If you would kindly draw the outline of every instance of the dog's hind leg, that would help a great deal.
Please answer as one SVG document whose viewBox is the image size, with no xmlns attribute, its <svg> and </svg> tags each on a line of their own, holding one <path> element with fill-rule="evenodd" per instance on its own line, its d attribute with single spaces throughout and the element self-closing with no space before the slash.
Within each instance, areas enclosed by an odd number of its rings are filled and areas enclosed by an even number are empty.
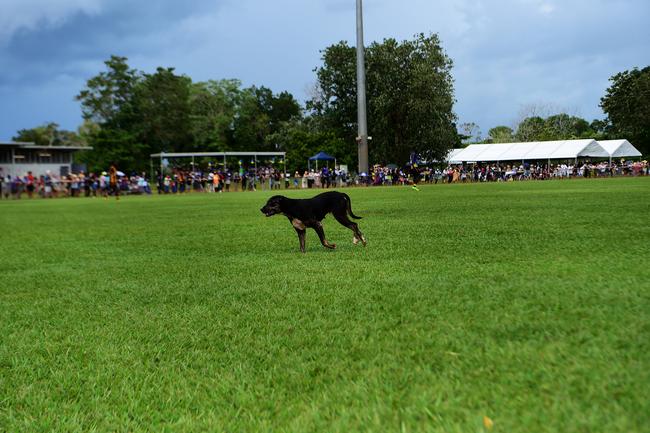
<svg viewBox="0 0 650 433">
<path fill-rule="evenodd" d="M 367 242 L 361 231 L 360 231 L 357 223 L 350 221 L 346 214 L 337 212 L 333 214 L 335 218 L 339 223 L 353 231 L 354 235 L 353 239 L 353 243 L 356 245 L 358 242 L 362 242 L 363 245 L 366 246 Z"/>
<path fill-rule="evenodd" d="M 335 244 L 331 244 L 326 240 L 323 227 L 321 222 L 318 222 L 313 225 L 314 229 L 318 235 L 321 242 L 324 247 L 331 249 L 335 249 L 336 245 Z"/>
</svg>

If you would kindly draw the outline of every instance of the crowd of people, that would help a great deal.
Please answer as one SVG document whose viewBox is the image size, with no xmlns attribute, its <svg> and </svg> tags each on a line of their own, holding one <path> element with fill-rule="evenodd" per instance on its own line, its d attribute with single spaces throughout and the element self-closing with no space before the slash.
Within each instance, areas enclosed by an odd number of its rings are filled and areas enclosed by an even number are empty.
<svg viewBox="0 0 650 433">
<path fill-rule="evenodd" d="M 626 176 L 639 176 L 650 175 L 648 161 L 623 161 L 619 162 L 603 162 L 593 163 L 589 162 L 552 164 L 536 164 L 532 163 L 512 164 L 459 164 L 449 165 L 445 168 L 435 167 L 418 167 L 414 165 L 408 169 L 402 169 L 376 166 L 371 173 L 371 185 L 405 185 L 414 183 L 454 183 L 516 181 L 603 177 Z"/>
<path fill-rule="evenodd" d="M 153 184 L 158 194 L 178 194 L 192 191 L 215 193 L 264 190 L 326 188 L 332 187 L 409 185 L 415 188 L 421 183 L 453 183 L 515 181 L 650 175 L 648 161 L 621 161 L 614 162 L 591 162 L 551 164 L 524 163 L 520 164 L 489 164 L 449 165 L 445 167 L 419 166 L 415 164 L 402 168 L 394 166 L 384 167 L 376 164 L 369 172 L 354 176 L 343 170 L 323 167 L 318 170 L 311 169 L 291 174 L 270 166 L 235 170 L 195 170 L 173 169 L 162 175 L 157 175 Z M 124 194 L 152 194 L 152 187 L 145 173 L 126 175 L 113 166 L 100 173 L 73 173 L 63 176 L 58 176 L 49 172 L 36 177 L 30 171 L 22 176 L 0 176 L 0 198 L 10 198 L 19 199 L 25 195 L 29 198 L 38 197 L 46 198 L 65 197 L 117 197 Z"/>
<path fill-rule="evenodd" d="M 59 176 L 47 171 L 44 175 L 34 176 L 31 171 L 22 176 L 0 176 L 0 198 L 6 199 L 10 198 L 19 199 L 25 195 L 29 198 L 39 197 L 44 198 L 75 197 L 103 197 L 107 198 L 110 196 L 119 197 L 121 193 L 138 194 L 146 193 L 151 194 L 151 190 L 144 174 L 140 175 L 134 174 L 132 176 L 118 175 L 114 168 L 98 174 L 92 173 L 87 174 L 83 172 Z"/>
<path fill-rule="evenodd" d="M 157 189 L 159 194 L 168 194 L 183 193 L 188 191 L 211 192 L 249 191 L 264 190 L 311 188 L 324 188 L 349 186 L 352 180 L 348 174 L 341 170 L 331 170 L 325 167 L 320 170 L 308 170 L 301 173 L 297 171 L 291 174 L 270 166 L 254 168 L 246 170 L 242 169 L 233 171 L 227 169 L 210 171 L 176 170 L 157 178 Z"/>
</svg>

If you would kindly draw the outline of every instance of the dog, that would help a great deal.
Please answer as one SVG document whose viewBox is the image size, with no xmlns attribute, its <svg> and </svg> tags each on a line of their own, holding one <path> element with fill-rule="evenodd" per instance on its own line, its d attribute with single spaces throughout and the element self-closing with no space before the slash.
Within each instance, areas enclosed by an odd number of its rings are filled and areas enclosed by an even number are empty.
<svg viewBox="0 0 650 433">
<path fill-rule="evenodd" d="M 301 253 L 305 253 L 306 228 L 312 228 L 316 231 L 323 246 L 329 249 L 335 249 L 336 245 L 328 242 L 325 237 L 322 221 L 328 213 L 332 214 L 339 223 L 353 231 L 354 235 L 353 242 L 356 246 L 360 241 L 365 247 L 367 242 L 356 223 L 349 219 L 348 215 L 355 219 L 362 219 L 352 213 L 350 197 L 346 194 L 335 191 L 322 193 L 310 199 L 292 199 L 279 195 L 269 198 L 265 206 L 260 209 L 262 213 L 268 217 L 278 214 L 283 214 L 288 218 L 298 235 Z"/>
</svg>

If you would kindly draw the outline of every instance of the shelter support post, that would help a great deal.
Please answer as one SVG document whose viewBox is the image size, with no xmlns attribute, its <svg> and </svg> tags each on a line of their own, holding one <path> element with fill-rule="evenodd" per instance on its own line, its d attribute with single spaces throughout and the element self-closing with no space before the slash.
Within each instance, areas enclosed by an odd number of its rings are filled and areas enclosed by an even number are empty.
<svg viewBox="0 0 650 433">
<path fill-rule="evenodd" d="M 153 159 L 154 158 L 150 158 L 150 182 L 153 182 L 154 176 Z"/>
<path fill-rule="evenodd" d="M 227 170 L 227 162 L 226 157 L 227 159 L 225 152 L 223 156 L 224 174 Z"/>
<path fill-rule="evenodd" d="M 286 189 L 288 185 L 287 180 L 286 160 L 286 154 L 284 158 L 283 157 L 283 161 L 284 177 L 283 182 L 285 185 L 285 189 Z"/>
</svg>

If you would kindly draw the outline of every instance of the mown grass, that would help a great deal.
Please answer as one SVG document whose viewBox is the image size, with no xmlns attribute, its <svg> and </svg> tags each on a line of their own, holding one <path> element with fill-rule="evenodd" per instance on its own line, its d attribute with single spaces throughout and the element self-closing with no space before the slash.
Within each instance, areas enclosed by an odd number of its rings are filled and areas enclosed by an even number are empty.
<svg viewBox="0 0 650 433">
<path fill-rule="evenodd" d="M 493 419 L 495 432 L 617 432 L 650 431 L 650 252 L 650 178 L 501 184 L 424 186 L 419 194 L 408 188 L 347 189 L 369 247 L 353 246 L 351 233 L 329 218 L 324 222 L 328 238 L 339 245 L 335 252 L 322 249 L 314 232 L 308 232 L 308 254 L 299 254 L 297 237 L 285 217 L 264 218 L 259 211 L 270 192 L 211 195 L 128 197 L 119 202 L 89 199 L 0 202 L 0 432 L 155 432 L 254 431 L 293 432 L 484 431 L 483 416 Z M 307 196 L 314 192 L 290 191 L 290 197 Z"/>
</svg>

